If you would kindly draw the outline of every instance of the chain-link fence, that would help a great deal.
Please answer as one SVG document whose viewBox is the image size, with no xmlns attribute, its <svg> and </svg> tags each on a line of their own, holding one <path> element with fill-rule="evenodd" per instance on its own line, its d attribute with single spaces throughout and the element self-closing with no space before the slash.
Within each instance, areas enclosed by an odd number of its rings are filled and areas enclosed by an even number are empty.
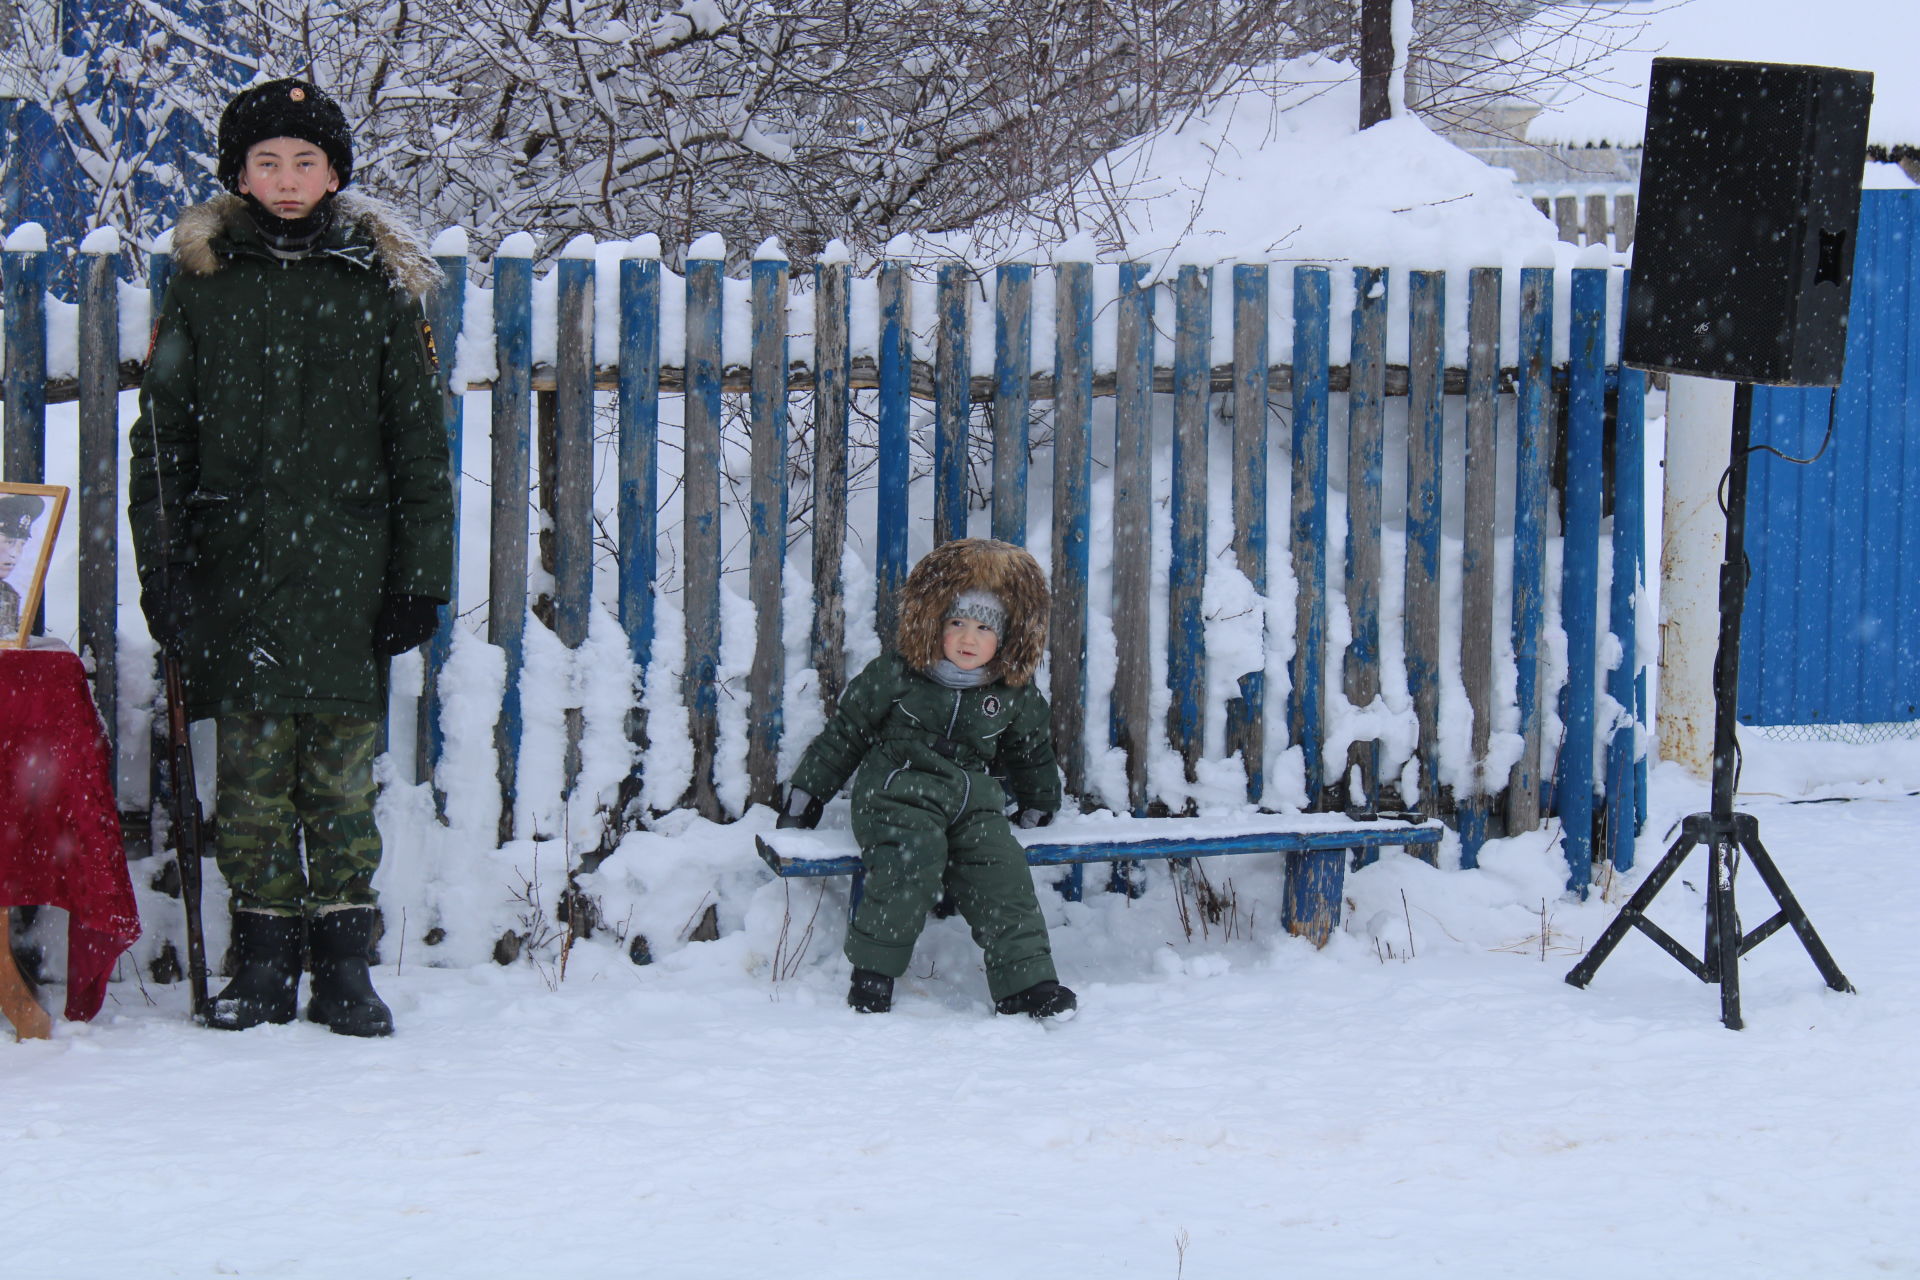
<svg viewBox="0 0 1920 1280">
<path fill-rule="evenodd" d="M 1892 721 L 1893 722 L 1783 725 L 1760 726 L 1752 725 L 1742 726 L 1744 731 L 1755 733 L 1768 740 L 1787 742 L 1836 742 L 1865 745 L 1920 738 L 1920 721 Z"/>
</svg>

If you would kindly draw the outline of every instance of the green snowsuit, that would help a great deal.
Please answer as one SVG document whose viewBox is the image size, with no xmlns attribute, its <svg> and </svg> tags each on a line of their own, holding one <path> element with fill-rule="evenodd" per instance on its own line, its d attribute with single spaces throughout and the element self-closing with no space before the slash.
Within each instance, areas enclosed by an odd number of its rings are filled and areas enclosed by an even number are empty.
<svg viewBox="0 0 1920 1280">
<path fill-rule="evenodd" d="M 854 966 L 898 978 L 905 971 L 928 912 L 947 889 L 984 953 L 990 992 L 995 1000 L 1056 976 L 1046 931 L 1022 848 L 1010 832 L 1001 775 L 1021 808 L 1053 813 L 1062 802 L 1045 698 L 1031 685 L 1012 687 L 998 681 L 967 690 L 944 687 L 908 665 L 895 653 L 873 660 L 848 686 L 836 713 L 811 744 L 792 778 L 793 787 L 825 800 L 852 777 L 853 829 L 866 865 L 865 893 L 848 932 L 845 953 Z"/>
</svg>

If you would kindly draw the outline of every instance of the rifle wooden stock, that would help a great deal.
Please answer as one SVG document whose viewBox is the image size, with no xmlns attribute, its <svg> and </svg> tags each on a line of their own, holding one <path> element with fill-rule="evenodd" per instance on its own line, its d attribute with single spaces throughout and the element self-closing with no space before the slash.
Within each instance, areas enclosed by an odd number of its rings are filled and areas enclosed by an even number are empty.
<svg viewBox="0 0 1920 1280">
<path fill-rule="evenodd" d="M 203 1022 L 207 1013 L 208 977 L 201 912 L 202 823 L 186 708 L 183 678 L 179 658 L 163 652 L 162 661 L 167 703 L 172 791 L 171 800 L 171 824 L 185 918 L 189 976 L 193 1017 Z"/>
</svg>

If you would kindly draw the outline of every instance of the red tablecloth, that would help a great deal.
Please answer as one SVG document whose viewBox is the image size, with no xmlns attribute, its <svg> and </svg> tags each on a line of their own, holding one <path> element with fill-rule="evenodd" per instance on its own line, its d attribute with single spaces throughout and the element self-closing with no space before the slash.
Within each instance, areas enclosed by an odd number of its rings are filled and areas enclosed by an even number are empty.
<svg viewBox="0 0 1920 1280">
<path fill-rule="evenodd" d="M 0 649 L 0 906 L 56 905 L 69 913 L 66 1019 L 87 1021 L 100 1010 L 114 963 L 141 933 L 111 783 L 108 743 L 88 688 L 81 659 L 65 649 Z"/>
</svg>

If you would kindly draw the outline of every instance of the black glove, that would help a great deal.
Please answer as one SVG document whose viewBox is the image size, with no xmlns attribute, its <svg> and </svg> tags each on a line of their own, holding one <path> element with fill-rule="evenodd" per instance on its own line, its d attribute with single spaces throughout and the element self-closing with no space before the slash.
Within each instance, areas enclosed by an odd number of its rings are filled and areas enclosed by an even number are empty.
<svg viewBox="0 0 1920 1280">
<path fill-rule="evenodd" d="M 439 624 L 439 610 L 444 602 L 433 598 L 414 594 L 394 593 L 385 597 L 373 627 L 372 646 L 376 655 L 395 656 L 421 645 L 434 634 Z"/>
<path fill-rule="evenodd" d="M 797 788 L 790 788 L 776 823 L 776 829 L 789 829 L 793 828 L 812 829 L 816 827 L 824 811 L 825 800 L 813 798 L 809 793 Z"/>
<path fill-rule="evenodd" d="M 152 572 L 142 581 L 140 604 L 151 636 L 163 651 L 175 657 L 181 657 L 185 652 L 192 613 L 190 594 L 187 587 L 187 576 L 184 566 L 174 565 L 169 570 Z"/>
<path fill-rule="evenodd" d="M 1021 809 L 1018 814 L 1016 820 L 1018 826 L 1023 829 L 1031 829 L 1049 825 L 1054 815 L 1052 811 L 1045 811 L 1030 807 Z"/>
</svg>

